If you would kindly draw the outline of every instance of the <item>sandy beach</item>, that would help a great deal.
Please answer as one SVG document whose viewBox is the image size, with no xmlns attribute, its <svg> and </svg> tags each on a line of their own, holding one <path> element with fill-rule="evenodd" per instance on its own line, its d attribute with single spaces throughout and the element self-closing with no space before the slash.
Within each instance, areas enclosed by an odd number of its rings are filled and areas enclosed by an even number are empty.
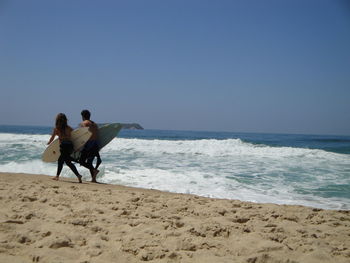
<svg viewBox="0 0 350 263">
<path fill-rule="evenodd" d="M 85 182 L 78 184 L 76 180 L 64 178 L 55 182 L 50 176 L 40 175 L 0 173 L 0 229 L 0 262 L 140 262 L 144 261 L 161 262 L 245 262 L 249 263 L 272 262 L 350 262 L 350 211 L 323 210 L 309 207 L 253 203 L 230 200 L 213 199 L 189 195 L 171 193 L 112 185 Z"/>
</svg>

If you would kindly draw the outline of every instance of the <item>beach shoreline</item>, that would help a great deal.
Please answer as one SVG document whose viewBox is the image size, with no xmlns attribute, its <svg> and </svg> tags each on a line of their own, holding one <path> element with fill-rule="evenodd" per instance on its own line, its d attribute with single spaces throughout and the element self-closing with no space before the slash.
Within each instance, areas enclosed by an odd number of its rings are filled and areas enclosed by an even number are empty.
<svg viewBox="0 0 350 263">
<path fill-rule="evenodd" d="M 0 200 L 1 204 L 0 223 L 0 262 L 140 262 L 144 261 L 161 262 L 331 262 L 350 262 L 350 210 L 329 210 L 293 205 L 264 204 L 222 199 L 209 198 L 186 194 L 179 194 L 153 190 L 105 184 L 96 184 L 84 181 L 81 185 L 76 179 L 62 178 L 58 181 L 51 180 L 51 176 L 14 173 L 0 173 Z"/>
</svg>

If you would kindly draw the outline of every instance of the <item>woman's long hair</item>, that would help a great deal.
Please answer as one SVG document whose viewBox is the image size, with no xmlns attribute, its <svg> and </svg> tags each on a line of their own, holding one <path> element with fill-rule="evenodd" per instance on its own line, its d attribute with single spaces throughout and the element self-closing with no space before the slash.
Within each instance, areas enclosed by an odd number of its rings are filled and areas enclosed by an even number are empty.
<svg viewBox="0 0 350 263">
<path fill-rule="evenodd" d="M 56 118 L 56 129 L 57 129 L 63 134 L 65 134 L 66 129 L 68 126 L 67 122 L 67 118 L 65 114 L 61 113 L 59 113 Z"/>
</svg>

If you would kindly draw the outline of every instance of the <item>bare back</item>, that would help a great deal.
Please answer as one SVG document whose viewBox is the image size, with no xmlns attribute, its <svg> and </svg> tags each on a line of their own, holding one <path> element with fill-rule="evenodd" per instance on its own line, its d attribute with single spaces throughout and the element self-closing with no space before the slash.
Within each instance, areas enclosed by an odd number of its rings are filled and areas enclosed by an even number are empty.
<svg viewBox="0 0 350 263">
<path fill-rule="evenodd" d="M 79 125 L 82 127 L 89 127 L 89 130 L 92 134 L 89 140 L 97 140 L 98 136 L 98 127 L 96 123 L 90 120 L 85 120 Z"/>
<path fill-rule="evenodd" d="M 60 141 L 69 140 L 71 140 L 71 133 L 73 129 L 69 126 L 67 126 L 64 131 L 60 131 L 59 129 L 55 128 L 55 132 L 57 136 L 58 136 Z"/>
</svg>

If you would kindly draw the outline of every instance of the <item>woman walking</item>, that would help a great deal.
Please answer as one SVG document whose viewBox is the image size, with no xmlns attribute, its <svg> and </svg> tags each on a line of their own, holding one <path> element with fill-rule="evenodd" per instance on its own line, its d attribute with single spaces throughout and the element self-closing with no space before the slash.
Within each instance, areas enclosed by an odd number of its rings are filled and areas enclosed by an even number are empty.
<svg viewBox="0 0 350 263">
<path fill-rule="evenodd" d="M 73 144 L 71 140 L 71 133 L 73 130 L 67 123 L 67 119 L 65 114 L 59 113 L 56 118 L 56 122 L 55 127 L 53 130 L 52 135 L 50 139 L 47 144 L 50 144 L 54 140 L 55 136 L 59 136 L 60 146 L 60 152 L 61 154 L 58 160 L 58 164 L 56 177 L 52 178 L 55 180 L 58 180 L 63 167 L 64 162 L 70 168 L 77 177 L 80 183 L 82 183 L 81 176 L 72 161 L 71 155 L 73 151 Z"/>
</svg>

